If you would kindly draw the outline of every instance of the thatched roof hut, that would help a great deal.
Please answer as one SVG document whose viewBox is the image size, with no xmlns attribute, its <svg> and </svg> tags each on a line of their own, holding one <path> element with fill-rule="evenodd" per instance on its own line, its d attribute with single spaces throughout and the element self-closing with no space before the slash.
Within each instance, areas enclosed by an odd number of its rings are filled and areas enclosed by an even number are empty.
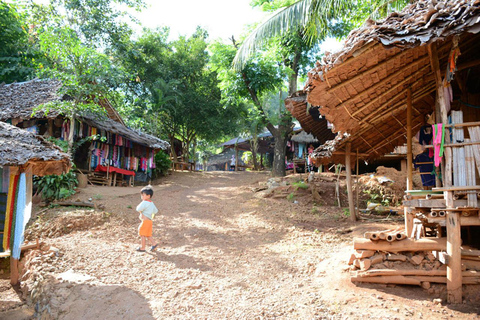
<svg viewBox="0 0 480 320">
<path fill-rule="evenodd" d="M 323 144 L 327 141 L 335 138 L 335 135 L 332 131 L 326 119 L 318 113 L 319 108 L 311 105 L 307 103 L 307 97 L 306 93 L 300 91 L 285 100 L 285 106 L 299 122 L 304 131 L 305 137 L 304 141 L 295 141 L 301 137 L 292 136 L 292 140 L 297 142 L 310 143 L 314 142 Z M 318 140 L 307 139 L 307 134 L 313 135 L 312 138 Z"/>
<path fill-rule="evenodd" d="M 45 103 L 68 98 L 59 95 L 59 91 L 61 84 L 59 81 L 46 79 L 37 79 L 25 82 L 0 85 L 0 120 L 5 121 L 8 119 L 19 119 L 24 120 L 34 118 L 39 119 L 43 118 L 52 119 L 57 118 L 61 113 L 57 110 L 52 109 L 46 114 L 40 111 L 33 114 L 34 109 L 40 105 Z M 142 132 L 128 128 L 119 115 L 106 99 L 101 99 L 99 103 L 106 111 L 106 116 L 87 114 L 81 115 L 81 119 L 88 124 L 115 134 L 119 134 L 142 145 L 155 149 L 169 150 L 170 146 L 168 142 Z"/>
<path fill-rule="evenodd" d="M 400 12 L 390 14 L 386 19 L 378 22 L 369 20 L 364 26 L 351 32 L 340 52 L 326 55 L 309 74 L 305 90 L 308 94 L 307 101 L 314 106 L 320 106 L 319 111 L 329 122 L 333 123 L 335 131 L 349 133 L 352 146 L 370 158 L 380 157 L 406 141 L 406 129 L 407 89 L 411 88 L 413 104 L 413 131 L 418 131 L 424 122 L 424 115 L 434 111 L 436 85 L 427 44 L 437 43 L 441 71 L 445 70 L 454 35 L 458 38 L 458 44 L 461 54 L 458 59 L 457 72 L 478 65 L 478 53 L 480 49 L 480 1 L 476 0 L 467 1 L 416 1 Z M 345 142 L 340 142 L 336 148 L 341 148 Z"/>
<path fill-rule="evenodd" d="M 34 175 L 40 176 L 54 174 L 58 175 L 68 171 L 71 165 L 70 158 L 66 153 L 62 152 L 60 148 L 45 140 L 41 137 L 3 122 L 0 122 L 0 167 L 11 166 L 21 167 L 25 171 L 31 168 Z"/>
</svg>

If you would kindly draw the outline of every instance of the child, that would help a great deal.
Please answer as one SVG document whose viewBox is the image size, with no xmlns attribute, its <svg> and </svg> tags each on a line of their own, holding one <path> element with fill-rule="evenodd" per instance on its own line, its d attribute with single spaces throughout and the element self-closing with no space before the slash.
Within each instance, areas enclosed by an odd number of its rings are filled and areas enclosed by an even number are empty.
<svg viewBox="0 0 480 320">
<path fill-rule="evenodd" d="M 153 251 L 157 248 L 158 244 L 154 240 L 152 236 L 152 232 L 153 226 L 152 220 L 154 216 L 158 211 L 156 207 L 151 200 L 151 198 L 153 195 L 153 190 L 151 186 L 147 186 L 141 189 L 141 196 L 142 202 L 138 205 L 136 209 L 139 213 L 139 219 L 142 221 L 138 229 L 141 237 L 141 247 L 137 248 L 136 251 L 145 252 L 146 239 L 151 246 L 151 251 Z"/>
</svg>

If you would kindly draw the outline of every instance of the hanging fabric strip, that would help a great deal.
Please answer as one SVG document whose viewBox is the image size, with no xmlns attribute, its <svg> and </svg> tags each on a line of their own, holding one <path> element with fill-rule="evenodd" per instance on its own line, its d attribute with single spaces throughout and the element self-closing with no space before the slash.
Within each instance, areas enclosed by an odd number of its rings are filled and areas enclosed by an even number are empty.
<svg viewBox="0 0 480 320">
<path fill-rule="evenodd" d="M 7 251 L 9 247 L 9 236 L 11 225 L 11 215 L 12 201 L 12 197 L 14 197 L 14 185 L 15 177 L 16 176 L 12 175 L 9 180 L 9 185 L 7 197 L 7 201 L 5 215 L 4 233 L 3 236 L 3 245 L 4 251 Z"/>
<path fill-rule="evenodd" d="M 442 124 L 440 123 L 441 124 L 436 124 L 432 125 L 433 131 L 433 135 L 434 157 L 434 161 L 435 167 L 439 167 L 440 165 L 443 154 L 444 129 Z"/>
<path fill-rule="evenodd" d="M 21 251 L 21 245 L 23 242 L 25 226 L 25 220 L 26 194 L 26 177 L 25 173 L 20 174 L 19 184 L 17 190 L 17 197 L 15 226 L 12 250 L 12 257 L 19 260 Z"/>
<path fill-rule="evenodd" d="M 14 187 L 12 192 L 13 198 L 12 197 L 11 217 L 10 215 L 11 222 L 11 226 L 9 231 L 8 240 L 8 244 L 10 251 L 13 249 L 14 234 L 16 221 L 16 211 L 18 192 L 18 185 L 19 175 L 15 175 L 14 182 Z"/>
</svg>

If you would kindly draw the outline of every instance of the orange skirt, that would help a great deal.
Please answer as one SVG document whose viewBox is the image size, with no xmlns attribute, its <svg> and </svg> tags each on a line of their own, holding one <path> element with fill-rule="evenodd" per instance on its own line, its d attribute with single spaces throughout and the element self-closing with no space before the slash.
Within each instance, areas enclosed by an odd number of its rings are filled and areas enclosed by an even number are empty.
<svg viewBox="0 0 480 320">
<path fill-rule="evenodd" d="M 146 219 L 144 220 L 143 220 L 138 229 L 139 230 L 139 234 L 140 236 L 151 237 L 152 235 L 153 224 L 152 220 Z"/>
</svg>

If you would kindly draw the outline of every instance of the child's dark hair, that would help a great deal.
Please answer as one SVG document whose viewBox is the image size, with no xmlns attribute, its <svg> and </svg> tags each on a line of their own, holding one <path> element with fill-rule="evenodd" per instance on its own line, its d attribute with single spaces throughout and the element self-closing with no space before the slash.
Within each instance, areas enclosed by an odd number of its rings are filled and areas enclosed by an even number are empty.
<svg viewBox="0 0 480 320">
<path fill-rule="evenodd" d="M 145 194 L 150 196 L 151 198 L 153 195 L 153 190 L 151 186 L 149 185 L 141 189 L 141 194 Z"/>
</svg>

